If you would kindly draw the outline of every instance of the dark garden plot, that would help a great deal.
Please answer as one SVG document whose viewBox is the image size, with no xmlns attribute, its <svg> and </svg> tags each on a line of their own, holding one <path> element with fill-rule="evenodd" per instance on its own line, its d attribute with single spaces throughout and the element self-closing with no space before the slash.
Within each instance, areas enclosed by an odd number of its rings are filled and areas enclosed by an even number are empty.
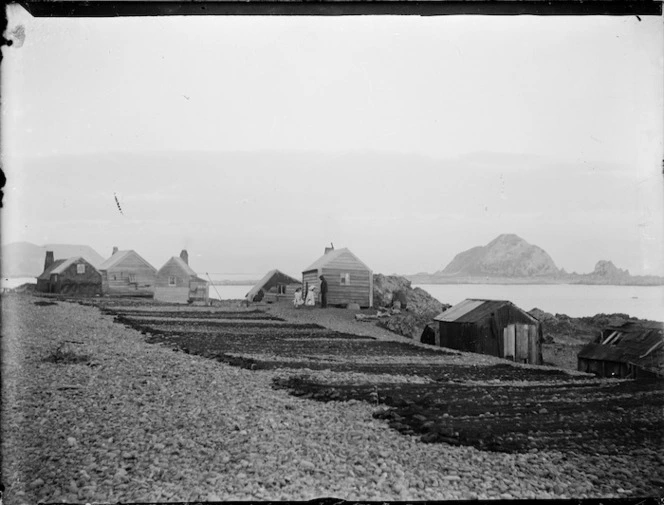
<svg viewBox="0 0 664 505">
<path fill-rule="evenodd" d="M 304 356 L 338 356 L 344 358 L 373 358 L 397 356 L 402 357 L 420 357 L 434 352 L 395 342 L 378 341 L 366 339 L 301 339 L 295 340 L 287 339 L 283 332 L 281 338 L 276 334 L 267 331 L 252 335 L 229 332 L 203 333 L 168 332 L 156 331 L 152 328 L 148 327 L 143 329 L 145 333 L 151 333 L 150 342 L 163 341 L 188 349 L 190 353 L 199 354 L 221 352 L 229 352 L 251 354 L 265 354 L 281 356 L 288 358 L 300 358 Z"/>
<path fill-rule="evenodd" d="M 190 327 L 186 324 L 162 324 L 160 325 L 139 326 L 131 325 L 136 329 L 146 332 L 157 334 L 178 335 L 184 334 L 189 335 L 207 336 L 210 338 L 220 338 L 228 336 L 233 337 L 240 336 L 261 338 L 264 332 L 260 329 L 255 327 L 243 328 L 236 328 L 231 332 L 225 331 L 225 329 L 201 327 Z M 338 340 L 342 339 L 349 340 L 375 341 L 374 337 L 368 337 L 336 332 L 332 330 L 309 328 L 288 328 L 284 330 L 278 329 L 272 329 L 269 336 L 274 339 L 288 340 L 295 342 L 302 340 L 310 340 L 314 339 L 321 340 Z"/>
<path fill-rule="evenodd" d="M 105 313 L 113 315 L 121 315 L 129 317 L 142 317 L 164 319 L 210 319 L 233 320 L 237 319 L 248 320 L 285 321 L 282 318 L 256 310 L 249 311 L 193 310 L 186 311 L 180 310 L 167 311 L 161 310 L 124 310 L 102 309 Z"/>
<path fill-rule="evenodd" d="M 662 384 L 627 382 L 617 383 L 611 387 L 576 384 L 555 387 L 473 386 L 458 384 L 423 384 L 329 385 L 319 384 L 305 378 L 275 379 L 275 387 L 288 389 L 294 395 L 320 401 L 362 400 L 383 408 L 375 413 L 374 417 L 387 420 L 391 427 L 405 434 L 420 435 L 423 442 L 474 446 L 480 449 L 502 452 L 523 452 L 537 450 L 571 450 L 594 454 L 620 454 L 636 448 L 661 447 L 664 440 L 664 392 Z"/>
<path fill-rule="evenodd" d="M 193 328 L 198 327 L 223 328 L 230 331 L 251 328 L 268 330 L 273 328 L 286 329 L 324 329 L 324 327 L 316 324 L 307 324 L 285 323 L 270 321 L 259 322 L 259 321 L 206 320 L 201 321 L 195 320 L 187 320 L 186 325 Z M 115 316 L 118 322 L 132 326 L 145 326 L 167 324 L 175 323 L 176 321 L 166 318 L 135 318 L 119 314 Z"/>
</svg>

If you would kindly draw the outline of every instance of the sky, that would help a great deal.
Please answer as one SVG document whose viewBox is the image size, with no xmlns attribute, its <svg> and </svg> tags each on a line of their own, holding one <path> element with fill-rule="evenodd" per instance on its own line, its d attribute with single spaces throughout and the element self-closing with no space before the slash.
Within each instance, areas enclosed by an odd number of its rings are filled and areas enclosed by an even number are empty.
<svg viewBox="0 0 664 505">
<path fill-rule="evenodd" d="M 186 247 L 194 270 L 259 276 L 273 267 L 295 275 L 321 255 L 327 243 L 349 248 L 376 272 L 402 274 L 439 271 L 460 251 L 487 243 L 501 233 L 514 233 L 546 250 L 561 269 L 589 273 L 599 259 L 609 259 L 634 274 L 664 274 L 663 92 L 664 32 L 661 17 L 601 17 L 471 16 L 245 17 L 33 18 L 18 6 L 8 6 L 9 38 L 22 26 L 24 40 L 2 50 L 2 162 L 8 178 L 2 215 L 2 244 L 14 242 L 88 244 L 107 258 L 113 246 L 137 251 L 157 267 Z"/>
</svg>

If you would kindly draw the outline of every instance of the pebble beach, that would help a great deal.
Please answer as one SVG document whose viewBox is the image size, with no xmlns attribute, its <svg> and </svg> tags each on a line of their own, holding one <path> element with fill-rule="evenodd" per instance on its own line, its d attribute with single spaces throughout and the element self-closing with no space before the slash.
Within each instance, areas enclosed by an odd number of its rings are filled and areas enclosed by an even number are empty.
<svg viewBox="0 0 664 505">
<path fill-rule="evenodd" d="M 325 497 L 353 500 L 434 500 L 627 497 L 661 496 L 664 483 L 664 453 L 661 446 L 641 446 L 622 454 L 593 454 L 543 450 L 514 454 L 479 450 L 474 447 L 422 442 L 416 435 L 405 435 L 389 428 L 384 420 L 373 417 L 378 407 L 362 401 L 316 402 L 273 387 L 273 379 L 303 373 L 286 368 L 249 370 L 146 341 L 146 335 L 119 323 L 96 307 L 61 301 L 42 306 L 35 305 L 36 296 L 2 296 L 2 439 L 4 499 L 7 504 L 29 504 L 38 502 L 145 502 L 251 500 L 304 500 Z M 329 329 L 395 341 L 407 340 L 376 327 L 354 321 L 345 314 L 335 318 L 335 310 L 296 311 L 272 306 L 265 310 L 293 322 L 313 322 Z M 311 376 L 338 382 L 385 381 L 385 376 L 336 371 L 306 370 Z M 494 364 L 495 358 L 457 353 L 439 357 L 457 363 Z M 64 349 L 82 357 L 79 363 L 60 363 L 47 360 Z M 394 375 L 394 383 L 416 379 Z"/>
</svg>

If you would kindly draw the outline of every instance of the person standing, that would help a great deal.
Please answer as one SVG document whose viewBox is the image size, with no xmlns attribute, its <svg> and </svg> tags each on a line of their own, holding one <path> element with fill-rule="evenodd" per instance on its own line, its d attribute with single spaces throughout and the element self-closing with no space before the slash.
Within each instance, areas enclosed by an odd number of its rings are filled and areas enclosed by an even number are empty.
<svg viewBox="0 0 664 505">
<path fill-rule="evenodd" d="M 305 302 L 305 306 L 315 306 L 315 286 L 310 286 L 308 290 Z"/>
<path fill-rule="evenodd" d="M 326 280 L 322 274 L 319 278 L 321 282 L 320 284 L 321 300 L 321 307 L 326 309 L 327 305 L 327 299 L 328 285 Z"/>
</svg>

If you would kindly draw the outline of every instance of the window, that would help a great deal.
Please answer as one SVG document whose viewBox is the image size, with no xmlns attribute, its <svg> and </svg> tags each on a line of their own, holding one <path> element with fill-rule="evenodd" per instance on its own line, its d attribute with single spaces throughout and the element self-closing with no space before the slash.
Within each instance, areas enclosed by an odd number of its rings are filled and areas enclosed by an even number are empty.
<svg viewBox="0 0 664 505">
<path fill-rule="evenodd" d="M 350 274 L 348 273 L 344 273 L 346 274 L 340 274 L 340 285 L 350 285 Z"/>
<path fill-rule="evenodd" d="M 85 264 L 78 264 L 76 265 L 77 269 L 77 274 L 85 274 Z"/>
<path fill-rule="evenodd" d="M 130 283 L 134 283 L 136 282 L 136 278 L 135 274 L 128 274 L 129 281 Z"/>
<path fill-rule="evenodd" d="M 169 280 L 168 282 L 169 286 L 176 286 L 176 277 L 174 276 L 169 276 Z"/>
<path fill-rule="evenodd" d="M 278 284 L 277 287 L 277 294 L 281 295 L 285 295 L 286 293 L 286 285 L 284 284 Z"/>
</svg>

